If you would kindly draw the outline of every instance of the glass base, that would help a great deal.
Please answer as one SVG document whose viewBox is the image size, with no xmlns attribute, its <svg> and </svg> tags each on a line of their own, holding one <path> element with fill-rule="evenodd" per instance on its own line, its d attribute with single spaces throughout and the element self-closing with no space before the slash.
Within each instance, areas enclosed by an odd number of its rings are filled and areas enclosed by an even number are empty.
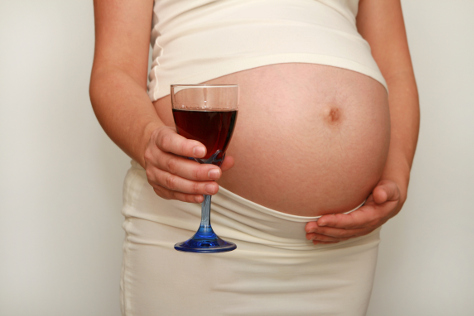
<svg viewBox="0 0 474 316">
<path fill-rule="evenodd" d="M 203 253 L 207 253 L 226 252 L 231 251 L 237 248 L 236 244 L 224 240 L 218 237 L 213 231 L 211 227 L 205 227 L 201 226 L 194 236 L 190 239 L 186 241 L 175 244 L 174 248 L 179 251 L 190 252 Z"/>
</svg>

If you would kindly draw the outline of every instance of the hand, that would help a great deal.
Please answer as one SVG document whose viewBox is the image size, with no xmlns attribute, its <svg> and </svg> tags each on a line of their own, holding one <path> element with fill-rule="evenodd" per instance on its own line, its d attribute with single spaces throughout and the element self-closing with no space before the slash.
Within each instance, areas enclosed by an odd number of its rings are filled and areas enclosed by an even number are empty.
<svg viewBox="0 0 474 316">
<path fill-rule="evenodd" d="M 173 128 L 164 126 L 154 130 L 151 136 L 144 155 L 145 163 L 145 168 L 148 181 L 153 188 L 156 194 L 165 199 L 174 199 L 186 202 L 190 202 L 201 203 L 204 199 L 203 194 L 212 195 L 218 192 L 218 184 L 214 181 L 219 179 L 223 171 L 230 169 L 233 165 L 234 161 L 232 157 L 226 156 L 220 168 L 211 164 L 201 164 L 185 157 L 201 158 L 205 156 L 206 152 L 206 147 L 198 141 L 187 139 L 178 134 Z"/>
<path fill-rule="evenodd" d="M 335 243 L 368 234 L 386 222 L 400 211 L 403 204 L 399 187 L 396 183 L 390 180 L 382 180 L 377 185 L 367 199 L 364 205 L 355 211 L 348 214 L 332 214 L 324 215 L 316 221 L 307 223 L 305 228 L 307 240 L 312 240 L 314 244 L 322 244 Z"/>
</svg>

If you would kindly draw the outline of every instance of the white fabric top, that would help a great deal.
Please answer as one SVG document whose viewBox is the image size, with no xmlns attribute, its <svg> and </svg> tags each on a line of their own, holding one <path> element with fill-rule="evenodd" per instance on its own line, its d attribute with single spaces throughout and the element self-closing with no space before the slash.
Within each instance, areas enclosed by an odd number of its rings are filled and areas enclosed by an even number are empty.
<svg viewBox="0 0 474 316">
<path fill-rule="evenodd" d="M 163 0 L 155 0 L 151 41 L 153 52 L 148 93 L 153 101 L 170 94 L 170 84 L 196 84 L 235 72 L 265 65 L 281 63 L 310 63 L 328 65 L 356 71 L 376 79 L 386 87 L 385 81 L 370 52 L 370 47 L 357 31 L 355 18 L 358 8 L 358 0 Z"/>
</svg>

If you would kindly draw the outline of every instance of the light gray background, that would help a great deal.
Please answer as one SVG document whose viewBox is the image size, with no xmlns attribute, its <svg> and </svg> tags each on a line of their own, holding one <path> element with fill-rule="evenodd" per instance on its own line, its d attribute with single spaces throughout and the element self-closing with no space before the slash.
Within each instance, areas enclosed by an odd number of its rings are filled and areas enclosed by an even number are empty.
<svg viewBox="0 0 474 316">
<path fill-rule="evenodd" d="M 119 280 L 121 265 L 121 245 L 123 238 L 121 209 L 121 186 L 130 161 L 104 134 L 93 115 L 88 96 L 88 84 L 93 52 L 93 18 L 92 1 L 74 0 L 0 0 L 0 316 L 107 316 L 119 315 Z M 409 198 L 402 212 L 384 226 L 373 295 L 368 316 L 469 316 L 474 315 L 474 212 L 472 193 L 474 189 L 474 42 L 474 1 L 403 0 L 403 5 L 421 101 L 422 122 L 418 149 L 413 169 Z"/>
</svg>

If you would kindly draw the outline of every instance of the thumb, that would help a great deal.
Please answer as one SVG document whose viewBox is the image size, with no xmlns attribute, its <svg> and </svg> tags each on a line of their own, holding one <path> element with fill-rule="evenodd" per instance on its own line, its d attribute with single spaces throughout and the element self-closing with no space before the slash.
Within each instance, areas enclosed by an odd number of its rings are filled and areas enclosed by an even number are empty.
<svg viewBox="0 0 474 316">
<path fill-rule="evenodd" d="M 380 204 L 384 203 L 388 201 L 394 201 L 399 200 L 400 196 L 400 193 L 397 185 L 395 182 L 388 180 L 382 180 L 375 188 L 373 191 L 373 197 L 376 204 Z"/>
</svg>

